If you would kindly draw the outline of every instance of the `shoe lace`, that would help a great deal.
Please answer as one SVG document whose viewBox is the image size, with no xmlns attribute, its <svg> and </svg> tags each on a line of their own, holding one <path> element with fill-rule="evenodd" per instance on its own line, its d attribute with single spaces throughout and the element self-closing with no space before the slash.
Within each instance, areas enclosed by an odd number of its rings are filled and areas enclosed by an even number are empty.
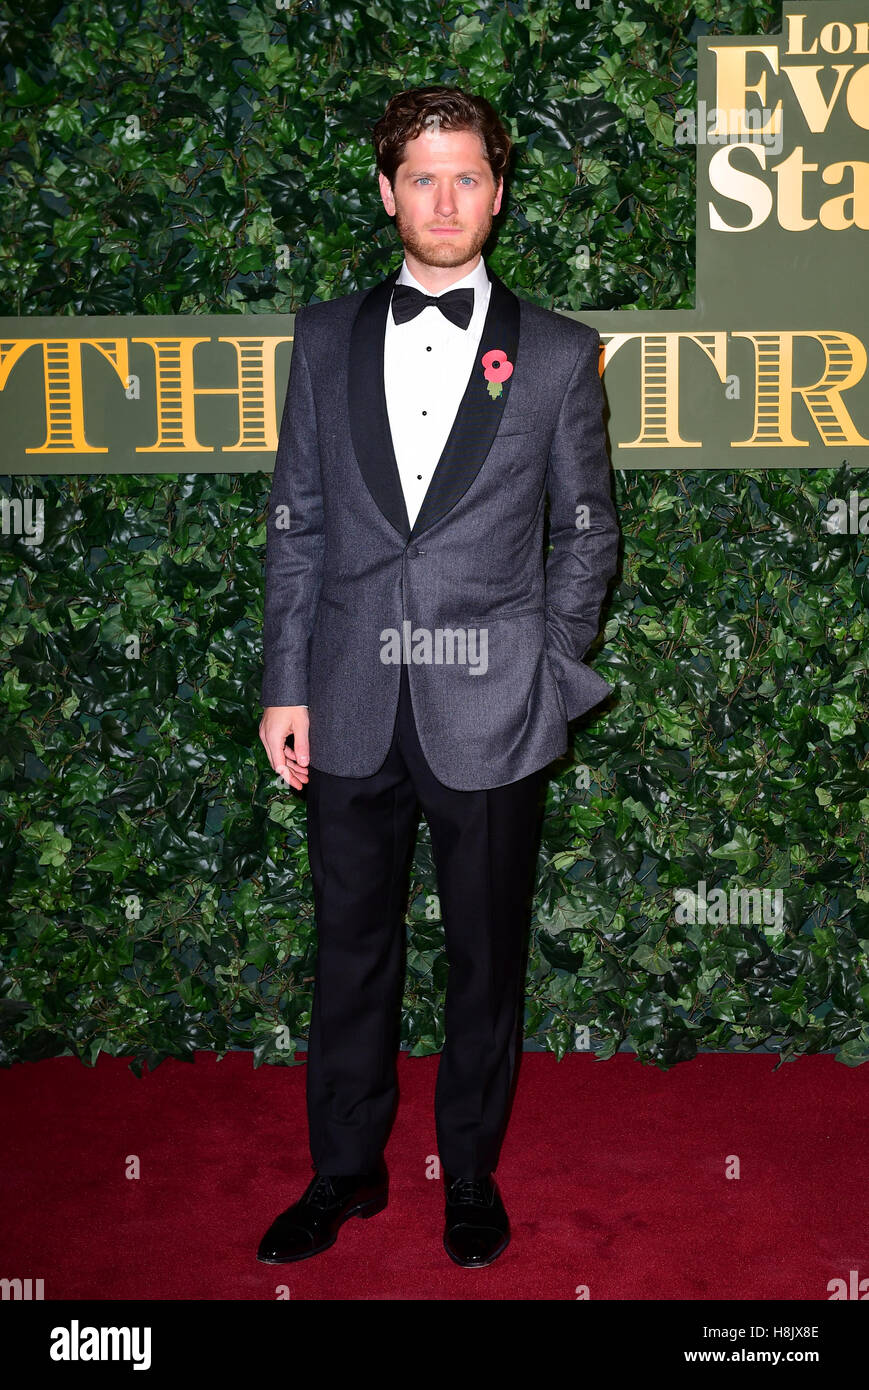
<svg viewBox="0 0 869 1390">
<path fill-rule="evenodd" d="M 331 1205 L 335 1199 L 335 1192 L 331 1178 L 325 1175 L 317 1175 L 312 1181 L 305 1195 L 305 1200 L 308 1205 L 324 1209 Z"/>
<path fill-rule="evenodd" d="M 450 1188 L 450 1202 L 468 1202 L 479 1205 L 488 1205 L 490 1201 L 490 1192 L 485 1178 L 475 1179 L 459 1179 L 453 1181 Z"/>
</svg>

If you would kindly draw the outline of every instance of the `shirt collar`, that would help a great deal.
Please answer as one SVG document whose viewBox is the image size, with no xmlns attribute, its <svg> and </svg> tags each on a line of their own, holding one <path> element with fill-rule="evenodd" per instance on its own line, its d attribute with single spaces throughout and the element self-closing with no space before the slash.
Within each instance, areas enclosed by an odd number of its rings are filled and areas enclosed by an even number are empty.
<svg viewBox="0 0 869 1390">
<path fill-rule="evenodd" d="M 450 290 L 468 287 L 475 290 L 475 310 L 488 296 L 491 283 L 484 259 L 482 255 L 473 270 L 459 280 L 447 287 Z M 432 294 L 413 275 L 410 271 L 405 257 L 396 282 L 410 285 L 425 294 Z"/>
</svg>

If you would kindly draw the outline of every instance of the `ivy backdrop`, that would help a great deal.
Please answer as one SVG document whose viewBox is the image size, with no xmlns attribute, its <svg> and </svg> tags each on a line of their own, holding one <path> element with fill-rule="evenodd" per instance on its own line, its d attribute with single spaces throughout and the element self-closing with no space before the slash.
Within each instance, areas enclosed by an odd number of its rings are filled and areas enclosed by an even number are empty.
<svg viewBox="0 0 869 1390">
<path fill-rule="evenodd" d="M 402 251 L 378 197 L 368 133 L 389 95 L 400 87 L 452 81 L 488 96 L 508 121 L 520 157 L 488 257 L 499 275 L 522 295 L 552 308 L 691 308 L 693 301 L 694 149 L 673 144 L 673 113 L 695 102 L 696 35 L 706 32 L 759 34 L 780 27 L 780 6 L 757 0 L 503 3 L 261 3 L 20 0 L 1 9 L 0 311 L 6 315 L 279 312 L 374 284 L 398 263 Z M 852 1066 L 869 1058 L 866 663 L 869 580 L 862 538 L 825 532 L 825 501 L 860 484 L 845 458 L 822 471 L 615 473 L 625 555 L 593 661 L 618 690 L 606 707 L 574 725 L 574 753 L 552 766 L 529 959 L 526 1040 L 563 1056 L 584 1024 L 598 1057 L 624 1046 L 664 1069 L 706 1048 L 771 1049 L 783 1059 L 827 1049 Z M 308 1027 L 315 944 L 302 798 L 276 783 L 257 738 L 266 475 L 5 477 L 5 494 L 44 498 L 46 534 L 38 547 L 0 535 L 2 630 L 0 1063 L 71 1053 L 92 1065 L 100 1051 L 129 1056 L 135 1071 L 202 1049 L 252 1048 L 255 1061 L 291 1064 Z M 423 821 L 408 908 L 408 971 L 402 1039 L 416 1055 L 440 1049 L 446 965 L 428 833 Z M 673 893 L 702 879 L 713 886 L 783 888 L 782 926 L 677 926 Z"/>
</svg>

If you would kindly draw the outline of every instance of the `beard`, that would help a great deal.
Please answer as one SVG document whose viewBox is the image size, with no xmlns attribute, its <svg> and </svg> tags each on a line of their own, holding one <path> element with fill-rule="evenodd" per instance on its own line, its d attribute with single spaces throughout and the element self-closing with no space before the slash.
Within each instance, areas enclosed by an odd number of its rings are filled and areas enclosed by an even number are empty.
<svg viewBox="0 0 869 1390">
<path fill-rule="evenodd" d="M 493 222 L 493 214 L 490 208 L 484 223 L 471 231 L 463 230 L 458 236 L 440 237 L 429 234 L 420 234 L 416 228 L 406 221 L 396 203 L 396 230 L 403 245 L 421 264 L 445 268 L 461 265 L 474 259 L 482 250 L 490 234 Z M 447 226 L 454 224 L 436 224 Z"/>
</svg>

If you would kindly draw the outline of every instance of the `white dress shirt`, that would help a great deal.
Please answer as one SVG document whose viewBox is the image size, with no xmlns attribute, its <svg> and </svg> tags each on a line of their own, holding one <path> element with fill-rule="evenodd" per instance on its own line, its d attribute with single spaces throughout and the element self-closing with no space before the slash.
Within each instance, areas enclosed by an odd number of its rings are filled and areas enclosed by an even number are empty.
<svg viewBox="0 0 869 1390">
<path fill-rule="evenodd" d="M 477 357 L 492 288 L 482 255 L 474 269 L 439 293 L 466 287 L 474 289 L 474 312 L 466 330 L 452 323 L 436 305 L 427 305 L 413 319 L 396 325 L 390 305 L 387 315 L 384 348 L 384 384 L 392 442 L 410 525 L 414 524 L 439 459 L 449 435 Z M 431 294 L 410 272 L 405 258 L 396 282 L 410 285 L 426 294 Z"/>
</svg>

